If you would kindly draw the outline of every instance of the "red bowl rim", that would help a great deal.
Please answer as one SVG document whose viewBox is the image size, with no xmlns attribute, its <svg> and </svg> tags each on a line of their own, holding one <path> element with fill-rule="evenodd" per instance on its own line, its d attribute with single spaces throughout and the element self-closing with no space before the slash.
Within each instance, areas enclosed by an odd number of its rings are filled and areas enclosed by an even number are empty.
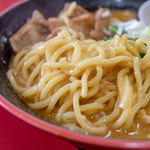
<svg viewBox="0 0 150 150">
<path fill-rule="evenodd" d="M 149 149 L 150 147 L 150 141 L 146 140 L 148 141 L 131 140 L 115 139 L 99 137 L 97 136 L 87 135 L 80 133 L 68 130 L 53 124 L 47 122 L 43 120 L 33 116 L 29 114 L 12 104 L 7 100 L 4 97 L 0 96 L 0 105 L 6 109 L 9 112 L 15 116 L 19 118 L 29 124 L 40 129 L 53 134 L 60 137 L 64 139 L 66 139 L 80 143 L 91 145 L 98 147 L 117 148 L 124 148 L 129 149 L 127 148 L 134 149 Z"/>
</svg>

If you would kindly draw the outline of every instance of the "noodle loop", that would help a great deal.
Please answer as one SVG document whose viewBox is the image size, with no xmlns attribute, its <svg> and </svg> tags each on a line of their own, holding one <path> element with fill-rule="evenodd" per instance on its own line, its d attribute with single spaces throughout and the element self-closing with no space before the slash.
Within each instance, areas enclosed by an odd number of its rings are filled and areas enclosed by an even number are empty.
<svg viewBox="0 0 150 150">
<path fill-rule="evenodd" d="M 132 126 L 137 115 L 139 114 L 139 118 L 144 118 L 142 120 L 149 124 L 150 120 L 147 110 L 143 109 L 150 103 L 150 68 L 149 70 L 150 64 L 149 62 L 150 58 L 150 42 L 145 39 L 140 39 L 135 42 L 128 40 L 126 34 L 121 37 L 115 35 L 113 39 L 108 41 L 80 40 L 74 38 L 70 32 L 71 28 L 66 26 L 56 37 L 45 42 L 41 42 L 34 45 L 27 50 L 24 50 L 17 54 L 13 59 L 13 64 L 10 68 L 7 73 L 8 78 L 11 84 L 16 91 L 24 100 L 31 109 L 40 110 L 44 111 L 48 116 L 53 116 L 54 121 L 68 128 L 100 135 L 106 135 L 109 131 L 110 126 L 114 129 L 128 129 Z M 139 57 L 140 44 L 147 44 L 147 53 L 143 59 Z M 69 20 L 65 17 L 65 22 L 69 24 Z M 68 10 L 67 15 L 69 16 L 72 10 Z M 75 8 L 75 4 L 71 7 Z"/>
</svg>

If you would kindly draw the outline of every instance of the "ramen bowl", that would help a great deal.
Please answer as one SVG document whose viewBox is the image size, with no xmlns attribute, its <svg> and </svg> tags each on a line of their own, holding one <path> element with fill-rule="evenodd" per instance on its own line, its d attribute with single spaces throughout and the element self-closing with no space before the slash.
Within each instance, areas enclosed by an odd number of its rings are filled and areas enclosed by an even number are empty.
<svg viewBox="0 0 150 150">
<path fill-rule="evenodd" d="M 63 7 L 67 0 L 54 0 L 56 1 L 48 0 L 37 0 L 35 1 L 29 1 L 25 2 L 10 10 L 1 16 L 0 21 L 0 67 L 1 68 L 0 75 L 0 93 L 1 95 L 0 100 L 0 104 L 8 111 L 17 117 L 21 119 L 31 125 L 41 130 L 55 135 L 79 147 L 87 149 L 101 149 L 99 148 L 108 149 L 150 149 L 150 141 L 146 140 L 129 140 L 125 139 L 109 138 L 91 135 L 88 135 L 68 130 L 53 123 L 48 121 L 44 118 L 37 114 L 26 106 L 17 95 L 11 86 L 7 78 L 6 74 L 10 60 L 11 54 L 12 54 L 10 45 L 9 40 L 10 36 L 12 35 L 25 23 L 26 19 L 30 17 L 33 11 L 33 10 L 37 9 L 43 13 L 45 17 L 56 16 Z M 96 10 L 100 6 L 107 7 L 112 9 L 131 10 L 137 11 L 139 7 L 143 2 L 143 0 L 137 0 L 139 1 L 134 0 L 130 1 L 131 0 L 91 0 L 93 1 L 87 0 L 77 0 L 78 4 L 89 10 Z"/>
</svg>

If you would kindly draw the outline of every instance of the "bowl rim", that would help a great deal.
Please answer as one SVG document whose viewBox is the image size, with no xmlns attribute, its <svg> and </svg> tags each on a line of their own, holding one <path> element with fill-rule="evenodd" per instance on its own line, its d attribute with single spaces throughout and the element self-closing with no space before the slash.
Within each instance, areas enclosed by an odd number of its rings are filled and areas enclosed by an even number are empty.
<svg viewBox="0 0 150 150">
<path fill-rule="evenodd" d="M 28 0 L 19 0 L 15 2 L 14 3 L 3 10 L 0 14 L 0 18 L 4 16 L 6 14 L 13 9 L 14 9 L 20 5 L 24 4 L 25 3 L 30 1 Z"/>
<path fill-rule="evenodd" d="M 9 102 L 9 101 L 0 94 L 0 105 L 10 113 L 16 117 L 29 124 L 39 129 L 55 135 L 64 139 L 70 140 L 76 142 L 82 143 L 84 144 L 91 145 L 99 147 L 112 148 L 117 148 L 144 149 L 150 149 L 150 142 L 148 139 L 147 141 L 141 140 L 134 140 L 120 139 L 106 138 L 98 136 L 89 135 L 87 136 L 86 134 L 80 133 L 63 128 L 54 124 L 52 124 L 29 114 L 18 107 Z M 29 2 L 29 0 L 25 0 L 18 2 L 13 5 L 9 7 L 0 14 L 0 18 L 5 15 L 5 14 L 18 6 L 27 2 Z"/>
<path fill-rule="evenodd" d="M 0 96 L 0 105 L 13 115 L 31 125 L 42 130 L 53 134 L 64 139 L 89 145 L 97 146 L 98 147 L 117 148 L 121 148 L 140 149 L 150 149 L 150 142 L 148 139 L 147 141 L 141 140 L 143 141 L 135 140 L 117 139 L 107 138 L 90 135 L 87 136 L 86 134 L 75 132 L 58 126 L 54 124 L 52 124 L 43 120 L 33 116 L 24 111 L 12 104 L 4 98 L 5 97 Z"/>
</svg>

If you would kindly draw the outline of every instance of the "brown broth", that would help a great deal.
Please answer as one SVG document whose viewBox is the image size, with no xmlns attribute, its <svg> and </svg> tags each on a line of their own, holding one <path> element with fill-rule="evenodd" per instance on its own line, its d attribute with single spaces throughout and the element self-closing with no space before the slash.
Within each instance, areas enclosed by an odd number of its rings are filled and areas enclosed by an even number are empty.
<svg viewBox="0 0 150 150">
<path fill-rule="evenodd" d="M 126 11 L 119 10 L 117 11 L 113 11 L 111 12 L 112 18 L 115 18 L 121 21 L 128 21 L 134 19 L 138 19 L 137 13 L 135 12 L 130 11 L 126 10 Z"/>
<path fill-rule="evenodd" d="M 143 140 L 150 139 L 150 130 L 149 126 L 144 123 L 140 120 L 138 116 L 137 115 L 134 121 L 134 124 L 132 126 L 129 130 L 118 129 L 114 129 L 110 123 L 108 126 L 108 134 L 105 136 L 112 138 L 126 139 L 130 139 Z M 55 120 L 55 116 L 58 109 L 59 108 L 55 109 L 55 113 L 54 111 L 51 115 L 49 115 L 45 113 L 45 109 L 40 110 L 36 110 L 36 112 L 49 121 L 57 124 L 61 126 L 63 125 L 63 122 L 56 123 L 54 120 Z M 94 123 L 95 119 L 91 119 L 90 118 L 91 123 L 92 121 L 93 120 Z"/>
</svg>

